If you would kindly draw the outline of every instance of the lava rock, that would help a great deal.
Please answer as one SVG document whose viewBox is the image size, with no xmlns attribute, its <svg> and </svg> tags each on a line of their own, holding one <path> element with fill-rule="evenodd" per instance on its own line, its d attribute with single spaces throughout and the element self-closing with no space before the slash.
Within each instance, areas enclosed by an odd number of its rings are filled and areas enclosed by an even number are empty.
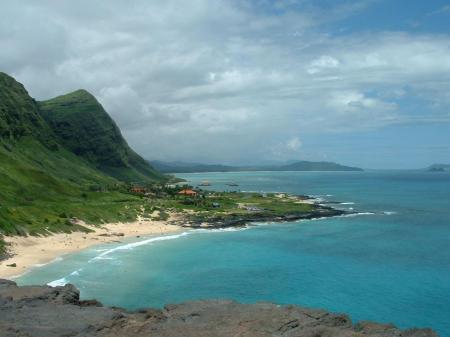
<svg viewBox="0 0 450 337">
<path fill-rule="evenodd" d="M 270 303 L 242 304 L 232 301 L 221 300 L 197 301 L 167 305 L 162 309 L 141 309 L 131 313 L 123 309 L 103 307 L 96 300 L 80 301 L 79 292 L 73 285 L 67 285 L 63 287 L 29 286 L 18 287 L 14 282 L 0 279 L 0 336 L 5 337 L 21 336 L 36 337 L 125 337 L 129 336 L 170 337 L 180 336 L 187 337 L 223 337 L 234 336 L 257 337 L 357 337 L 438 337 L 432 329 L 417 329 L 401 330 L 391 324 L 382 324 L 370 322 L 363 322 L 353 325 L 348 315 L 331 313 L 324 310 L 305 308 L 292 305 L 282 306 Z"/>
</svg>

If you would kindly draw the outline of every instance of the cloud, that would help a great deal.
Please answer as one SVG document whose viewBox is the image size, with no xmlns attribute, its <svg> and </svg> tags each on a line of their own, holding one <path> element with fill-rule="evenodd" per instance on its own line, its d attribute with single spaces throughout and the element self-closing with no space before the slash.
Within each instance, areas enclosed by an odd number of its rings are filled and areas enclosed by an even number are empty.
<svg viewBox="0 0 450 337">
<path fill-rule="evenodd" d="M 330 56 L 324 55 L 319 58 L 312 61 L 308 70 L 307 68 L 307 72 L 312 75 L 320 72 L 327 69 L 332 68 L 336 68 L 339 66 L 340 62 L 336 59 Z"/>
<path fill-rule="evenodd" d="M 297 137 L 292 137 L 286 144 L 286 145 L 288 149 L 293 151 L 297 151 L 301 148 L 302 144 L 301 140 Z"/>
<path fill-rule="evenodd" d="M 431 16 L 436 15 L 449 13 L 450 11 L 450 5 L 445 5 L 440 8 L 429 13 L 428 15 Z"/>
<path fill-rule="evenodd" d="M 192 0 L 149 1 L 137 0 L 130 3 L 115 1 L 23 1 L 1 3 L 2 19 L 0 23 L 0 63 L 5 71 L 15 76 L 24 83 L 34 97 L 44 99 L 82 87 L 94 93 L 119 125 L 132 146 L 148 158 L 215 161 L 228 162 L 255 161 L 281 151 L 287 156 L 300 149 L 301 142 L 296 135 L 369 130 L 399 124 L 449 122 L 450 38 L 448 34 L 425 34 L 387 31 L 335 34 L 325 28 L 368 8 L 373 1 L 361 1 L 357 5 L 347 2 L 324 9 L 316 6 L 314 1 L 290 1 L 284 2 Z M 420 103 L 420 115 L 404 107 L 408 99 Z"/>
</svg>

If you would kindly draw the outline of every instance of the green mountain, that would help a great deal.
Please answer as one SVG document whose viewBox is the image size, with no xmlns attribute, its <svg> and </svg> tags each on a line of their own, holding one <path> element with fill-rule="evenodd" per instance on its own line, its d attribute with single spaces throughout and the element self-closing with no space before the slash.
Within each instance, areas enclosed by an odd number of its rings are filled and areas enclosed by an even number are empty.
<svg viewBox="0 0 450 337">
<path fill-rule="evenodd" d="M 13 143 L 27 136 L 32 137 L 44 145 L 50 148 L 57 148 L 57 143 L 50 129 L 39 113 L 36 101 L 29 96 L 23 85 L 19 83 L 9 76 L 0 71 L 0 141 L 5 144 L 6 142 Z"/>
<path fill-rule="evenodd" d="M 156 171 L 142 158 L 129 147 L 117 126 L 93 95 L 84 90 L 77 91 L 38 103 L 42 115 L 57 136 L 62 145 L 77 155 L 85 159 L 101 171 L 118 179 L 131 182 L 152 181 L 163 179 L 163 175 Z"/>
<path fill-rule="evenodd" d="M 364 171 L 360 168 L 346 166 L 331 162 L 320 162 L 300 161 L 282 165 L 272 165 L 250 166 L 232 166 L 213 164 L 186 163 L 180 162 L 173 162 L 151 161 L 151 164 L 160 171 L 166 173 L 188 173 L 211 172 L 217 172 L 256 171 Z"/>
<path fill-rule="evenodd" d="M 166 177 L 156 171 L 132 150 L 128 146 L 114 123 L 93 97 L 85 91 L 80 91 L 48 101 L 39 103 L 30 97 L 24 87 L 10 76 L 0 72 L 0 235 L 17 234 L 45 234 L 56 231 L 69 231 L 86 229 L 71 221 L 72 216 L 90 223 L 99 223 L 105 221 L 125 221 L 135 219 L 142 202 L 139 197 L 129 194 L 127 182 L 134 181 L 149 183 L 165 181 Z M 3 246 L 0 239 L 0 257 Z"/>
</svg>

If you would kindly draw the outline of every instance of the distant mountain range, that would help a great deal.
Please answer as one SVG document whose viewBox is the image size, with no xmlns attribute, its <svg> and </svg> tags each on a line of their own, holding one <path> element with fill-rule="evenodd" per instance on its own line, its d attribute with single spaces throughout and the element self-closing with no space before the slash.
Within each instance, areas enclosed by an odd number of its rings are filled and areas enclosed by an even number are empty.
<svg viewBox="0 0 450 337">
<path fill-rule="evenodd" d="M 149 161 L 152 166 L 161 172 L 168 173 L 190 173 L 213 172 L 225 172 L 248 171 L 363 171 L 361 168 L 346 166 L 331 162 L 322 162 L 300 161 L 287 164 L 275 165 L 245 166 L 232 166 L 213 164 L 187 163 L 180 162 Z"/>
</svg>

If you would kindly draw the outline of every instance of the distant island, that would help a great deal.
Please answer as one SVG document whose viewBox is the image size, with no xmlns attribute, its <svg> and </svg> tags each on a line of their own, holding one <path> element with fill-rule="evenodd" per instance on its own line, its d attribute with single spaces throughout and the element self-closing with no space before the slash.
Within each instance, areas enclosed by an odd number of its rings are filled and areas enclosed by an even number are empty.
<svg viewBox="0 0 450 337">
<path fill-rule="evenodd" d="M 425 170 L 431 172 L 450 172 L 450 164 L 434 164 L 425 169 Z"/>
<path fill-rule="evenodd" d="M 192 173 L 215 172 L 234 172 L 245 171 L 249 172 L 258 171 L 363 171 L 363 169 L 355 167 L 341 165 L 333 162 L 327 162 L 299 161 L 287 164 L 273 165 L 245 166 L 232 166 L 216 164 L 187 163 L 183 162 L 167 162 L 152 160 L 154 161 L 149 161 L 152 166 L 161 172 L 166 173 Z"/>
</svg>

